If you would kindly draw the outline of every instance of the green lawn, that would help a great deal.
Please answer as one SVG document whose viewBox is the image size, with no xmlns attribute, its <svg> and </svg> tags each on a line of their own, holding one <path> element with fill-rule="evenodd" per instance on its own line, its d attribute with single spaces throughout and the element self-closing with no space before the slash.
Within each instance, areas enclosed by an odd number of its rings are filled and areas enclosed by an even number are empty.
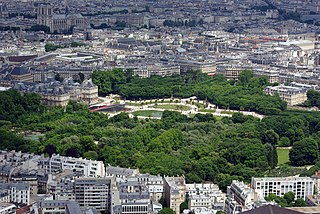
<svg viewBox="0 0 320 214">
<path fill-rule="evenodd" d="M 280 165 L 285 164 L 289 162 L 289 153 L 290 149 L 277 149 L 278 159 L 278 165 Z"/>
<path fill-rule="evenodd" d="M 154 108 L 163 109 L 168 109 L 181 110 L 186 111 L 191 110 L 191 107 L 183 105 L 182 105 L 167 104 L 163 105 L 154 105 L 150 107 Z"/>
<path fill-rule="evenodd" d="M 126 101 L 126 105 L 131 106 L 142 106 L 142 104 L 141 103 L 127 102 Z"/>
<path fill-rule="evenodd" d="M 161 117 L 163 112 L 162 111 L 150 110 L 139 110 L 132 113 L 135 116 L 152 117 Z"/>
<path fill-rule="evenodd" d="M 221 119 L 225 117 L 222 116 L 215 116 L 213 117 L 217 119 L 217 121 L 223 120 Z"/>
</svg>

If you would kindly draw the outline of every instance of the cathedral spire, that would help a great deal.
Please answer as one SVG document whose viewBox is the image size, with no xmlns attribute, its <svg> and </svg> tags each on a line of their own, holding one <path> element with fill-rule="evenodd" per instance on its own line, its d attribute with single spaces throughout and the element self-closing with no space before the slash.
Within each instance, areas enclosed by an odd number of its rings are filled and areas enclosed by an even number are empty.
<svg viewBox="0 0 320 214">
<path fill-rule="evenodd" d="M 68 1 L 66 0 L 65 1 L 65 14 L 68 15 L 69 13 Z"/>
</svg>

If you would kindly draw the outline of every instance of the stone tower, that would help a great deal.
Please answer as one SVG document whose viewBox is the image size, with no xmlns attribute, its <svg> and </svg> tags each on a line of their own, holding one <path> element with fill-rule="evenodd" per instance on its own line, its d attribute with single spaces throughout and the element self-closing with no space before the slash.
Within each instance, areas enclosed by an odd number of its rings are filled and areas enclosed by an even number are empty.
<svg viewBox="0 0 320 214">
<path fill-rule="evenodd" d="M 36 7 L 37 17 L 37 24 L 40 25 L 44 25 L 50 27 L 50 24 L 52 19 L 53 11 L 52 6 L 48 3 L 41 3 Z"/>
<path fill-rule="evenodd" d="M 7 8 L 7 4 L 5 3 L 0 3 L 0 18 L 8 18 L 9 16 L 8 9 Z"/>
</svg>

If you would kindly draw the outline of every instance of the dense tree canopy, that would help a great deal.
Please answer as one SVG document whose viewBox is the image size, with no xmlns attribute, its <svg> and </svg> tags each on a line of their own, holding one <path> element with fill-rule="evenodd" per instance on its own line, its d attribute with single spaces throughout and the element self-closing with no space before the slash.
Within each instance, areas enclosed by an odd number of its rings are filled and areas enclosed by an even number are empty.
<svg viewBox="0 0 320 214">
<path fill-rule="evenodd" d="M 192 117 L 188 117 L 177 112 L 169 111 L 164 111 L 161 120 L 139 120 L 135 118 L 130 118 L 126 112 L 111 118 L 103 114 L 90 112 L 86 106 L 71 101 L 66 108 L 55 107 L 46 109 L 41 105 L 39 96 L 32 94 L 21 94 L 14 90 L 0 92 L 0 149 L 13 149 L 43 154 L 51 155 L 55 152 L 64 155 L 100 160 L 108 164 L 124 167 L 139 168 L 141 172 L 173 176 L 185 174 L 187 182 L 195 182 L 210 181 L 215 182 L 224 190 L 234 179 L 249 181 L 254 176 L 262 176 L 277 165 L 277 156 L 275 146 L 280 144 L 293 145 L 290 155 L 290 162 L 294 165 L 314 164 L 318 158 L 318 142 L 320 142 L 320 113 L 312 112 L 285 110 L 286 106 L 279 98 L 263 95 L 262 90 L 264 83 L 263 79 L 252 77 L 244 78 L 243 83 L 228 82 L 220 76 L 208 77 L 197 72 L 192 72 L 185 76 L 165 78 L 155 77 L 150 78 L 148 83 L 145 79 L 131 78 L 129 74 L 120 70 L 98 71 L 93 74 L 94 80 L 101 88 L 99 93 L 106 94 L 112 92 L 118 92 L 127 98 L 136 99 L 168 97 L 172 96 L 187 97 L 194 95 L 211 101 L 221 106 L 237 109 L 257 110 L 276 109 L 277 115 L 269 115 L 262 120 L 236 112 L 231 118 L 226 117 L 221 119 L 208 114 L 204 115 L 197 114 Z M 41 132 L 44 136 L 37 141 L 28 140 L 23 137 L 26 131 Z"/>
<path fill-rule="evenodd" d="M 320 92 L 313 90 L 309 90 L 307 93 L 307 100 L 304 104 L 304 106 L 309 107 L 314 107 L 312 106 L 320 107 Z"/>
<path fill-rule="evenodd" d="M 107 93 L 118 93 L 122 96 L 128 99 L 146 99 L 163 98 L 178 97 L 183 98 L 196 96 L 200 99 L 209 101 L 223 108 L 228 108 L 238 110 L 246 110 L 259 112 L 265 114 L 276 114 L 283 110 L 287 107 L 286 103 L 276 96 L 268 96 L 263 93 L 263 89 L 268 83 L 266 77 L 254 77 L 251 71 L 246 71 L 240 75 L 240 79 L 236 85 L 233 81 L 228 81 L 219 75 L 212 77 L 197 71 L 189 71 L 186 75 L 170 77 L 165 77 L 153 76 L 150 78 L 139 78 L 135 77 L 131 79 L 125 78 L 126 74 L 120 68 L 108 71 L 95 71 L 92 76 L 94 83 L 99 86 L 99 93 L 104 95 Z"/>
<path fill-rule="evenodd" d="M 1 92 L 0 95 L 0 120 L 4 120 L 14 122 L 18 120 L 18 118 L 25 114 L 32 113 L 40 113 L 44 111 L 44 107 L 40 103 L 41 97 L 38 95 L 29 93 L 23 94 L 22 94 L 15 90 L 7 90 L 9 91 Z"/>
<path fill-rule="evenodd" d="M 315 163 L 319 156 L 319 152 L 318 143 L 312 138 L 310 137 L 294 143 L 292 148 L 289 153 L 290 161 L 293 165 L 297 166 L 301 166 L 315 164 Z"/>
</svg>

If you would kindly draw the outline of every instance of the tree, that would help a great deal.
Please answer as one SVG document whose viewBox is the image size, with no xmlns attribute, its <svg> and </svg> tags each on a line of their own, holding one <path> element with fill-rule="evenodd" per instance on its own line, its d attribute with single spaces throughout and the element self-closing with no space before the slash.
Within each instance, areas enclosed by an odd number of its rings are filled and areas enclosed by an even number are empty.
<svg viewBox="0 0 320 214">
<path fill-rule="evenodd" d="M 45 147 L 44 152 L 45 152 L 50 156 L 48 157 L 53 157 L 51 156 L 57 152 L 56 150 L 56 146 L 52 144 L 47 144 Z"/>
<path fill-rule="evenodd" d="M 112 69 L 114 70 L 98 71 L 94 71 L 92 75 L 92 77 L 93 83 L 94 83 L 98 86 L 99 92 L 99 94 L 104 95 L 105 95 L 112 92 L 117 92 L 117 84 L 122 84 L 126 83 L 126 76 L 122 69 Z"/>
<path fill-rule="evenodd" d="M 164 208 L 157 213 L 159 214 L 175 214 L 176 212 L 169 208 Z"/>
<path fill-rule="evenodd" d="M 51 43 L 47 43 L 45 46 L 45 51 L 48 52 L 54 51 L 60 48 L 64 48 L 60 45 L 56 45 Z"/>
<path fill-rule="evenodd" d="M 273 130 L 267 130 L 264 134 L 262 139 L 263 143 L 269 143 L 274 146 L 278 144 L 279 139 L 279 135 Z"/>
<path fill-rule="evenodd" d="M 319 155 L 318 146 L 317 142 L 313 139 L 313 138 L 309 137 L 294 143 L 289 153 L 289 158 L 292 165 L 297 166 L 301 166 L 314 164 L 317 159 Z"/>
<path fill-rule="evenodd" d="M 268 143 L 264 146 L 266 146 L 266 154 L 269 166 L 269 167 L 274 168 L 276 167 L 278 162 L 278 158 L 277 154 L 276 147 Z"/>
<path fill-rule="evenodd" d="M 187 200 L 185 201 L 184 202 L 180 204 L 180 212 L 183 212 L 183 210 L 188 209 L 188 204 Z"/>
<path fill-rule="evenodd" d="M 242 71 L 239 76 L 237 84 L 241 86 L 245 86 L 244 87 L 248 86 L 250 79 L 254 77 L 254 75 L 253 71 L 247 70 L 243 71 Z"/>
<path fill-rule="evenodd" d="M 288 205 L 292 204 L 294 202 L 295 196 L 293 192 L 288 192 L 286 193 L 285 193 L 283 197 L 287 202 Z"/>
<path fill-rule="evenodd" d="M 234 123 L 243 123 L 247 121 L 248 120 L 254 118 L 251 116 L 247 116 L 237 112 L 238 113 L 234 113 L 232 116 L 232 118 L 231 118 Z"/>
<path fill-rule="evenodd" d="M 294 202 L 293 206 L 296 207 L 303 207 L 307 206 L 307 205 L 304 199 L 300 198 L 298 200 L 297 198 Z"/>
<path fill-rule="evenodd" d="M 87 151 L 89 152 L 85 152 L 83 155 L 83 157 L 91 160 L 97 160 L 98 158 L 98 154 L 94 151 Z"/>
<path fill-rule="evenodd" d="M 194 118 L 195 119 L 199 121 L 200 122 L 205 122 L 214 121 L 215 123 L 216 119 L 215 116 L 214 118 L 212 114 L 201 114 L 199 113 L 195 115 Z"/>
<path fill-rule="evenodd" d="M 290 139 L 287 137 L 281 137 L 279 143 L 277 144 L 281 147 L 287 147 L 291 145 Z"/>
<path fill-rule="evenodd" d="M 73 157 L 78 158 L 79 157 L 79 153 L 77 148 L 76 148 L 70 147 L 72 148 L 69 148 L 66 150 L 66 154 L 65 155 L 69 157 Z"/>
</svg>

